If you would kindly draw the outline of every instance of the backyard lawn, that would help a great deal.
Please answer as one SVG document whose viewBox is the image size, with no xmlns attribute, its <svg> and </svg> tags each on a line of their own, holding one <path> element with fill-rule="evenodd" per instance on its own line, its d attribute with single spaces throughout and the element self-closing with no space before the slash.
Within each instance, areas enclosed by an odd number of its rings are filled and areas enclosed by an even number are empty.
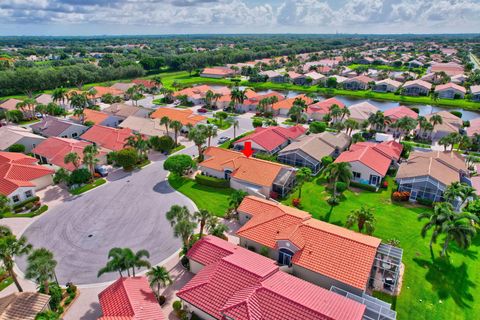
<svg viewBox="0 0 480 320">
<path fill-rule="evenodd" d="M 420 230 L 425 221 L 417 221 L 417 214 L 429 209 L 408 204 L 397 204 L 390 202 L 390 189 L 377 193 L 373 193 L 365 191 L 346 191 L 343 199 L 339 206 L 335 207 L 329 219 L 330 223 L 344 225 L 346 218 L 350 211 L 364 205 L 374 208 L 377 220 L 374 235 L 385 240 L 395 238 L 400 241 L 400 246 L 404 251 L 403 262 L 405 266 L 405 273 L 401 293 L 396 302 L 397 319 L 480 319 L 480 311 L 478 304 L 480 297 L 480 292 L 477 287 L 480 283 L 480 263 L 478 259 L 480 240 L 480 236 L 476 237 L 472 246 L 466 251 L 460 250 L 453 246 L 450 252 L 450 264 L 438 257 L 441 249 L 438 243 L 434 248 L 435 259 L 433 260 L 428 246 L 429 238 L 421 239 Z M 319 178 L 307 184 L 302 188 L 302 209 L 311 213 L 315 218 L 326 220 L 330 208 L 326 202 L 329 194 L 325 189 L 325 182 Z M 298 192 L 294 192 L 284 203 L 290 205 L 293 198 L 298 196 Z M 440 236 L 439 243 L 444 239 Z"/>
<path fill-rule="evenodd" d="M 229 188 L 218 188 L 202 185 L 197 183 L 191 179 L 176 176 L 171 174 L 168 179 L 170 186 L 185 195 L 193 201 L 199 209 L 204 209 L 208 210 L 216 215 L 221 217 L 224 216 L 229 206 L 229 197 L 233 190 Z"/>
</svg>

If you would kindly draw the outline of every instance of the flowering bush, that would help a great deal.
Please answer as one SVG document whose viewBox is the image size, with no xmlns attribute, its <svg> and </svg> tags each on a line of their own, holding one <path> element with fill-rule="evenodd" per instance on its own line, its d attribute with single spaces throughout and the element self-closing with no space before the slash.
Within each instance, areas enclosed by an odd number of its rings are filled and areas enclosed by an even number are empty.
<svg viewBox="0 0 480 320">
<path fill-rule="evenodd" d="M 274 199 L 274 200 L 278 199 L 278 193 L 273 191 L 272 191 L 270 193 L 270 198 Z"/>
<path fill-rule="evenodd" d="M 408 201 L 410 196 L 410 192 L 404 191 L 395 191 L 397 192 L 393 192 L 392 196 L 392 200 L 395 201 Z"/>
<path fill-rule="evenodd" d="M 299 207 L 301 203 L 301 199 L 299 198 L 293 198 L 292 200 L 292 204 L 293 206 L 298 208 Z"/>
<path fill-rule="evenodd" d="M 388 181 L 384 181 L 382 185 L 383 188 L 387 189 L 388 187 Z"/>
</svg>

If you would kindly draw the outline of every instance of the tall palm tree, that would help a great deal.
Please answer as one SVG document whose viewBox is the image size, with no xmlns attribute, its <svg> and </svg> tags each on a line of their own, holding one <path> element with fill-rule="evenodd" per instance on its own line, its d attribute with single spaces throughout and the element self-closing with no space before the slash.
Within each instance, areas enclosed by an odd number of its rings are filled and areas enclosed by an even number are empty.
<svg viewBox="0 0 480 320">
<path fill-rule="evenodd" d="M 99 153 L 98 147 L 97 146 L 92 144 L 85 147 L 83 151 L 83 157 L 82 161 L 84 165 L 88 167 L 92 177 L 94 174 L 95 170 L 95 166 L 98 162 L 99 161 L 97 157 L 96 157 Z"/>
<path fill-rule="evenodd" d="M 172 121 L 171 121 L 169 126 L 170 126 L 171 130 L 172 128 L 174 132 L 174 136 L 175 146 L 179 145 L 178 144 L 178 135 L 183 126 L 183 125 L 180 121 L 176 120 Z"/>
<path fill-rule="evenodd" d="M 232 89 L 230 95 L 231 101 L 233 102 L 235 111 L 237 109 L 237 105 L 243 103 L 247 98 L 245 91 L 246 90 L 242 90 L 237 87 L 236 87 Z"/>
<path fill-rule="evenodd" d="M 396 127 L 400 130 L 399 141 L 401 141 L 402 134 L 403 135 L 407 135 L 408 134 L 417 127 L 418 121 L 410 117 L 405 116 L 405 117 L 400 118 L 396 123 Z"/>
<path fill-rule="evenodd" d="M 296 105 L 293 105 L 288 112 L 288 114 L 290 117 L 295 119 L 295 123 L 297 126 L 303 114 L 304 109 L 300 106 Z"/>
<path fill-rule="evenodd" d="M 140 134 L 136 132 L 133 136 L 129 136 L 125 141 L 124 147 L 130 147 L 136 150 L 137 153 L 139 158 L 147 159 L 148 155 L 149 145 L 147 140 Z"/>
<path fill-rule="evenodd" d="M 207 144 L 209 148 L 211 144 L 211 138 L 217 136 L 217 128 L 213 125 L 208 125 L 207 124 L 205 133 L 208 139 L 208 140 Z"/>
<path fill-rule="evenodd" d="M 344 108 L 341 109 L 341 116 L 340 121 L 343 121 L 346 116 L 350 116 L 350 111 L 349 109 L 344 107 Z"/>
<path fill-rule="evenodd" d="M 67 164 L 72 163 L 75 169 L 78 169 L 80 165 L 80 158 L 78 154 L 74 152 L 69 152 L 71 153 L 66 154 L 64 158 L 64 163 Z"/>
<path fill-rule="evenodd" d="M 27 266 L 25 275 L 27 279 L 35 280 L 39 284 L 43 284 L 45 294 L 49 295 L 49 282 L 55 279 L 56 281 L 55 269 L 57 262 L 54 258 L 53 253 L 48 250 L 43 248 L 33 250 L 27 259 Z"/>
<path fill-rule="evenodd" d="M 67 94 L 68 90 L 62 87 L 60 87 L 55 89 L 54 89 L 52 93 L 53 102 L 59 103 L 63 105 L 65 104 L 65 100 L 66 100 L 68 96 Z"/>
<path fill-rule="evenodd" d="M 205 93 L 205 94 L 204 100 L 206 107 L 211 107 L 213 99 L 215 93 L 213 91 L 209 90 Z"/>
<path fill-rule="evenodd" d="M 306 167 L 301 167 L 296 173 L 296 182 L 299 190 L 298 197 L 300 200 L 301 198 L 301 193 L 304 183 L 312 180 L 312 172 L 310 168 Z"/>
<path fill-rule="evenodd" d="M 201 238 L 203 235 L 204 228 L 206 223 L 213 215 L 211 212 L 205 209 L 199 209 L 201 210 L 197 211 L 193 214 L 193 216 L 200 224 L 200 228 L 199 237 Z"/>
<path fill-rule="evenodd" d="M 149 280 L 150 285 L 152 288 L 156 285 L 156 294 L 158 298 L 160 295 L 160 288 L 171 284 L 172 280 L 169 273 L 165 267 L 163 266 L 157 266 L 152 268 L 146 273 L 146 274 Z"/>
<path fill-rule="evenodd" d="M 224 239 L 226 239 L 226 237 L 224 233 L 228 231 L 229 230 L 228 226 L 221 222 L 219 218 L 215 216 L 213 216 L 208 220 L 206 225 L 208 233 L 211 235 Z"/>
<path fill-rule="evenodd" d="M 202 147 L 205 143 L 207 139 L 207 135 L 206 131 L 207 131 L 206 125 L 200 124 L 190 129 L 188 133 L 188 138 L 191 142 L 192 140 L 196 146 L 198 150 L 199 156 L 199 161 L 203 160 L 203 151 Z"/>
<path fill-rule="evenodd" d="M 436 114 L 435 114 L 430 117 L 429 122 L 433 125 L 434 129 L 436 125 L 441 124 L 443 123 L 443 119 L 440 115 Z"/>
<path fill-rule="evenodd" d="M 337 121 L 339 117 L 341 117 L 343 113 L 341 108 L 336 104 L 333 104 L 329 109 L 329 114 L 333 121 L 335 122 Z"/>
<path fill-rule="evenodd" d="M 234 117 L 229 117 L 226 119 L 227 123 L 229 123 L 233 129 L 233 139 L 237 138 L 236 137 L 236 131 L 239 127 L 239 120 Z"/>
<path fill-rule="evenodd" d="M 92 88 L 91 88 L 87 91 L 86 95 L 92 99 L 92 103 L 94 106 L 96 102 L 96 98 L 95 98 L 98 92 L 93 86 Z"/>
<path fill-rule="evenodd" d="M 448 220 L 451 220 L 455 213 L 453 210 L 452 204 L 448 202 L 443 202 L 439 203 L 436 203 L 433 211 L 424 212 L 418 215 L 418 220 L 428 219 L 427 223 L 422 227 L 421 234 L 422 238 L 425 238 L 427 232 L 431 229 L 433 230 L 429 245 L 431 251 L 433 252 L 433 243 L 436 243 L 436 241 L 441 232 L 441 229 L 444 222 Z"/>
<path fill-rule="evenodd" d="M 160 120 L 160 125 L 165 125 L 166 133 L 166 135 L 169 135 L 169 126 L 171 121 L 168 116 L 163 116 Z"/>
<path fill-rule="evenodd" d="M 376 130 L 382 131 L 385 128 L 386 124 L 390 123 L 391 122 L 389 117 L 386 117 L 382 111 L 378 111 L 375 113 L 370 115 L 367 121 L 372 127 Z"/>
<path fill-rule="evenodd" d="M 170 209 L 166 214 L 166 218 L 170 223 L 174 230 L 174 237 L 180 237 L 182 240 L 185 248 L 189 248 L 190 240 L 191 236 L 192 236 L 196 226 L 192 213 L 184 206 L 173 205 Z"/>
<path fill-rule="evenodd" d="M 349 184 L 353 176 L 350 163 L 346 162 L 333 162 L 327 166 L 322 174 L 322 177 L 328 180 L 333 183 L 333 196 L 336 196 L 336 186 L 338 181 L 342 181 Z"/>
<path fill-rule="evenodd" d="M 126 253 L 128 266 L 132 268 L 132 274 L 134 278 L 135 276 L 135 268 L 139 269 L 143 267 L 148 268 L 152 267 L 148 260 L 144 259 L 145 258 L 149 258 L 150 256 L 149 252 L 147 250 L 143 249 L 138 251 L 134 253 L 133 252 L 132 250 L 128 248 L 124 248 L 124 249 Z"/>
<path fill-rule="evenodd" d="M 365 227 L 365 229 L 367 234 L 372 235 L 375 229 L 375 224 L 376 220 L 372 209 L 363 206 L 359 209 L 355 210 L 351 211 L 351 212 L 347 218 L 345 226 L 348 228 L 352 227 L 355 223 L 357 225 L 359 232 L 362 232 Z"/>
<path fill-rule="evenodd" d="M 0 237 L 0 258 L 2 261 L 5 268 L 10 276 L 13 280 L 19 292 L 23 292 L 22 288 L 13 269 L 14 265 L 14 257 L 19 257 L 27 254 L 31 251 L 32 247 L 23 236 L 17 239 L 16 236 L 4 228 L 2 230 L 2 237 Z"/>
<path fill-rule="evenodd" d="M 353 130 L 355 130 L 359 128 L 359 123 L 356 121 L 352 119 L 347 119 L 344 124 L 345 124 L 346 131 L 349 136 L 352 134 Z"/>
<path fill-rule="evenodd" d="M 97 277 L 99 277 L 105 273 L 115 272 L 119 272 L 120 277 L 123 277 L 122 271 L 127 271 L 129 277 L 130 275 L 129 271 L 126 265 L 125 257 L 125 253 L 123 249 L 118 247 L 110 249 L 108 256 L 108 261 L 105 267 L 101 268 L 97 273 Z"/>
<path fill-rule="evenodd" d="M 453 219 L 445 221 L 442 225 L 441 232 L 446 235 L 442 249 L 441 256 L 445 256 L 447 252 L 450 241 L 454 241 L 460 248 L 465 249 L 471 245 L 472 241 L 476 234 L 476 228 L 472 225 L 471 221 L 475 221 L 478 222 L 478 218 L 476 216 L 469 213 L 460 213 L 462 214 L 455 215 Z"/>
</svg>

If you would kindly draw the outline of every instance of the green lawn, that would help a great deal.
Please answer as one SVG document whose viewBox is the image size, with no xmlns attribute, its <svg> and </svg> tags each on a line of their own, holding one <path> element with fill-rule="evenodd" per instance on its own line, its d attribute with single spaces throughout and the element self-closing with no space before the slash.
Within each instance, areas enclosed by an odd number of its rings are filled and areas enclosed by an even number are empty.
<svg viewBox="0 0 480 320">
<path fill-rule="evenodd" d="M 78 195 L 88 191 L 106 183 L 106 180 L 102 178 L 100 179 L 98 179 L 91 183 L 72 190 L 70 190 L 70 193 L 74 195 Z"/>
<path fill-rule="evenodd" d="M 417 221 L 417 214 L 429 209 L 423 207 L 415 206 L 408 203 L 398 204 L 390 202 L 390 189 L 375 193 L 364 191 L 353 192 L 345 191 L 345 197 L 339 206 L 335 207 L 328 220 L 327 214 L 330 208 L 325 201 L 329 195 L 325 188 L 325 184 L 323 180 L 317 178 L 312 182 L 306 183 L 302 189 L 302 209 L 309 212 L 316 218 L 324 220 L 343 226 L 350 211 L 364 205 L 374 207 L 377 221 L 374 235 L 385 240 L 393 238 L 400 240 L 400 245 L 404 251 L 403 262 L 405 266 L 405 271 L 401 293 L 397 299 L 393 299 L 398 313 L 398 319 L 480 319 L 480 309 L 477 304 L 480 299 L 480 292 L 477 287 L 480 283 L 480 263 L 478 259 L 480 240 L 480 236 L 476 237 L 472 246 L 466 251 L 460 250 L 453 245 L 450 254 L 450 264 L 438 257 L 441 249 L 438 243 L 434 248 L 435 258 L 432 259 L 428 245 L 429 239 L 421 239 L 420 230 L 425 221 Z M 290 206 L 292 198 L 298 196 L 298 192 L 294 192 L 284 203 Z M 389 189 L 393 187 L 391 180 Z M 439 243 L 444 239 L 440 236 Z"/>
<path fill-rule="evenodd" d="M 39 215 L 47 211 L 48 210 L 48 206 L 46 205 L 42 205 L 40 208 L 35 211 L 26 213 L 20 213 L 8 212 L 3 214 L 3 218 L 31 218 Z"/>
<path fill-rule="evenodd" d="M 221 123 L 219 119 L 212 118 L 210 118 L 206 121 L 210 124 L 216 125 L 219 130 L 225 130 L 229 128 L 230 128 L 231 124 L 225 120 L 221 121 Z"/>
<path fill-rule="evenodd" d="M 170 151 L 169 154 L 173 154 L 177 152 L 186 148 L 185 145 L 179 144 L 181 145 L 179 145 Z"/>
<path fill-rule="evenodd" d="M 172 187 L 192 200 L 199 209 L 204 209 L 208 210 L 216 215 L 221 217 L 224 216 L 229 206 L 229 196 L 235 190 L 228 188 L 216 188 L 198 184 L 193 180 L 177 176 L 170 174 L 168 179 L 169 183 Z"/>
<path fill-rule="evenodd" d="M 1 291 L 6 288 L 13 283 L 13 279 L 10 277 L 9 277 L 5 279 L 1 282 L 0 283 L 0 291 Z"/>
</svg>

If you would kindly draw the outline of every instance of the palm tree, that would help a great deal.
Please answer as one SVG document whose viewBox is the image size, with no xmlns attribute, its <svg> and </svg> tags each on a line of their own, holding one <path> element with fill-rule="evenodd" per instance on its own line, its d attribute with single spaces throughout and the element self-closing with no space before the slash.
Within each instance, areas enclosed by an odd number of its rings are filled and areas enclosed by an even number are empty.
<svg viewBox="0 0 480 320">
<path fill-rule="evenodd" d="M 96 102 L 96 98 L 95 98 L 98 92 L 93 86 L 92 88 L 91 88 L 87 91 L 86 95 L 92 99 L 92 104 L 94 105 Z"/>
<path fill-rule="evenodd" d="M 211 107 L 213 99 L 213 97 L 215 93 L 213 91 L 209 90 L 206 93 L 204 98 L 205 104 L 207 108 Z"/>
<path fill-rule="evenodd" d="M 229 230 L 228 226 L 222 223 L 221 223 L 219 218 L 215 216 L 214 216 L 208 220 L 206 225 L 208 233 L 219 238 L 226 239 L 226 236 L 223 234 Z"/>
<path fill-rule="evenodd" d="M 178 144 L 178 135 L 183 126 L 183 125 L 180 121 L 176 120 L 172 121 L 171 121 L 169 125 L 172 130 L 173 128 L 174 133 L 174 137 L 175 145 L 176 147 Z"/>
<path fill-rule="evenodd" d="M 296 173 L 296 181 L 299 189 L 298 198 L 301 199 L 301 193 L 304 183 L 312 180 L 312 172 L 310 168 L 306 167 L 301 167 Z"/>
<path fill-rule="evenodd" d="M 461 214 L 455 215 L 453 219 L 445 221 L 442 225 L 441 232 L 446 235 L 442 249 L 441 256 L 445 256 L 446 255 L 449 244 L 453 239 L 457 245 L 457 246 L 463 249 L 467 249 L 471 245 L 472 241 L 476 234 L 476 228 L 472 225 L 471 221 L 479 222 L 476 216 L 469 213 L 463 213 Z"/>
<path fill-rule="evenodd" d="M 206 125 L 206 129 L 205 133 L 208 139 L 208 143 L 207 144 L 209 148 L 211 144 L 211 138 L 217 136 L 217 128 L 213 125 Z"/>
<path fill-rule="evenodd" d="M 156 286 L 156 294 L 158 298 L 160 295 L 160 288 L 171 284 L 172 280 L 167 269 L 163 266 L 158 266 L 151 268 L 146 274 L 149 280 L 150 286 L 152 287 Z"/>
<path fill-rule="evenodd" d="M 82 161 L 84 165 L 88 167 L 91 174 L 93 177 L 95 170 L 95 166 L 98 161 L 99 161 L 96 157 L 99 153 L 98 147 L 97 146 L 92 144 L 85 147 L 83 151 L 83 157 Z"/>
<path fill-rule="evenodd" d="M 190 239 L 193 234 L 196 224 L 193 216 L 187 207 L 183 206 L 183 207 L 174 204 L 166 214 L 166 218 L 174 229 L 174 237 L 180 237 L 182 240 L 185 248 L 189 248 Z"/>
<path fill-rule="evenodd" d="M 471 146 L 472 142 L 470 138 L 468 136 L 464 135 L 460 135 L 460 139 L 459 139 L 457 151 L 469 149 L 468 148 Z"/>
<path fill-rule="evenodd" d="M 226 119 L 227 123 L 228 123 L 232 126 L 233 130 L 233 139 L 237 138 L 236 137 L 236 131 L 239 127 L 239 121 L 234 117 L 229 117 Z"/>
<path fill-rule="evenodd" d="M 55 279 L 56 281 L 55 269 L 57 262 L 54 258 L 53 253 L 48 250 L 43 248 L 33 250 L 31 254 L 27 257 L 27 266 L 25 275 L 27 279 L 35 280 L 39 284 L 43 284 L 44 293 L 48 295 L 49 293 L 49 282 Z"/>
<path fill-rule="evenodd" d="M 83 124 L 84 120 L 84 110 L 88 105 L 88 101 L 87 97 L 85 93 L 81 93 L 73 92 L 70 96 L 70 104 L 74 109 L 73 115 L 80 118 L 80 119 Z"/>
<path fill-rule="evenodd" d="M 342 181 L 349 184 L 353 176 L 350 163 L 346 162 L 333 162 L 327 166 L 322 174 L 322 177 L 332 182 L 333 182 L 333 196 L 336 196 L 336 186 L 338 181 Z"/>
<path fill-rule="evenodd" d="M 240 104 L 244 102 L 247 98 L 246 93 L 245 95 L 245 90 L 241 90 L 237 87 L 236 87 L 232 89 L 230 95 L 231 100 L 233 103 L 235 111 L 237 108 L 237 104 Z"/>
<path fill-rule="evenodd" d="M 68 95 L 67 94 L 68 90 L 62 87 L 60 87 L 55 89 L 54 89 L 52 93 L 53 102 L 59 102 L 63 105 L 64 105 Z"/>
<path fill-rule="evenodd" d="M 230 194 L 229 199 L 229 206 L 235 210 L 236 211 L 245 197 L 249 194 L 248 193 L 242 190 L 235 190 Z"/>
<path fill-rule="evenodd" d="M 64 158 L 64 163 L 67 164 L 72 163 L 76 170 L 77 169 L 78 169 L 80 165 L 80 158 L 78 154 L 74 152 L 69 152 L 71 153 L 66 154 Z"/>
<path fill-rule="evenodd" d="M 347 119 L 345 122 L 345 127 L 348 135 L 350 136 L 352 134 L 353 130 L 357 130 L 359 127 L 359 126 L 358 122 L 352 119 Z"/>
<path fill-rule="evenodd" d="M 405 135 L 409 134 L 409 133 L 417 127 L 417 120 L 414 119 L 406 116 L 401 118 L 396 122 L 396 127 L 400 130 L 401 134 L 399 136 L 399 141 L 401 141 L 402 134 Z"/>
<path fill-rule="evenodd" d="M 129 136 L 125 141 L 124 147 L 130 147 L 136 150 L 137 153 L 139 158 L 147 159 L 148 155 L 149 145 L 147 140 L 143 138 L 143 137 L 140 133 L 136 133 L 132 136 Z"/>
<path fill-rule="evenodd" d="M 199 161 L 203 160 L 203 151 L 202 147 L 205 143 L 207 139 L 207 126 L 202 124 L 200 124 L 190 129 L 188 133 L 188 138 L 189 140 L 194 142 L 194 143 L 197 147 L 199 155 Z"/>
<path fill-rule="evenodd" d="M 425 238 L 427 231 L 433 228 L 433 232 L 430 241 L 429 246 L 432 253 L 433 251 L 433 243 L 436 243 L 436 241 L 441 232 L 441 229 L 444 222 L 448 220 L 451 220 L 455 213 L 454 213 L 452 204 L 448 202 L 443 202 L 439 203 L 436 203 L 433 211 L 424 212 L 418 215 L 418 219 L 421 220 L 426 218 L 429 221 L 422 227 L 421 234 L 422 238 Z"/>
<path fill-rule="evenodd" d="M 358 132 L 352 135 L 352 144 L 354 144 L 358 142 L 362 142 L 366 140 L 365 139 L 361 133 L 359 132 Z"/>
<path fill-rule="evenodd" d="M 200 228 L 199 237 L 201 238 L 203 235 L 204 228 L 206 223 L 213 215 L 211 212 L 205 209 L 199 209 L 201 210 L 197 211 L 193 214 L 193 216 L 200 224 Z"/>
<path fill-rule="evenodd" d="M 23 292 L 22 288 L 13 269 L 14 265 L 14 257 L 19 257 L 27 254 L 31 251 L 32 247 L 23 236 L 17 239 L 16 236 L 4 228 L 2 230 L 2 237 L 0 237 L 0 258 L 2 261 L 5 268 L 10 276 L 13 280 L 19 292 Z"/>
<path fill-rule="evenodd" d="M 129 277 L 131 275 L 130 274 L 125 262 L 125 254 L 122 248 L 111 248 L 108 254 L 108 259 L 109 259 L 105 267 L 101 268 L 97 273 L 97 277 L 99 277 L 105 273 L 115 272 L 119 272 L 120 277 L 124 277 L 123 276 L 122 272 L 126 270 L 128 274 Z"/>
<path fill-rule="evenodd" d="M 336 122 L 337 119 L 342 116 L 343 113 L 341 109 L 337 104 L 333 104 L 329 109 L 329 114 L 333 121 Z"/>
<path fill-rule="evenodd" d="M 391 122 L 389 117 L 386 117 L 382 111 L 378 111 L 375 113 L 370 115 L 367 121 L 372 127 L 376 130 L 382 131 L 385 128 L 386 124 L 390 123 Z"/>
<path fill-rule="evenodd" d="M 171 121 L 167 116 L 163 116 L 160 120 L 160 125 L 165 125 L 166 133 L 168 136 L 169 134 L 169 126 Z"/>
<path fill-rule="evenodd" d="M 127 253 L 126 256 L 129 257 L 128 262 L 128 266 L 132 268 L 132 274 L 134 278 L 135 276 L 135 268 L 139 269 L 143 267 L 148 268 L 152 267 L 148 260 L 144 259 L 145 258 L 149 258 L 150 256 L 149 252 L 148 251 L 144 249 L 140 250 L 133 254 L 132 250 L 128 248 L 124 248 L 125 252 Z M 132 254 L 129 253 L 132 252 Z"/>
<path fill-rule="evenodd" d="M 350 116 L 350 110 L 347 108 L 342 108 L 341 111 L 341 116 L 340 121 L 344 121 L 343 120 L 346 116 Z"/>
<path fill-rule="evenodd" d="M 295 123 L 297 126 L 303 114 L 304 109 L 300 106 L 296 105 L 293 105 L 288 112 L 288 114 L 291 118 L 295 120 Z"/>
<path fill-rule="evenodd" d="M 375 229 L 374 225 L 376 221 L 375 217 L 371 208 L 363 207 L 363 205 L 360 209 L 354 210 L 350 213 L 347 219 L 345 226 L 348 228 L 352 227 L 356 223 L 359 231 L 361 233 L 365 227 L 367 235 L 372 235 Z"/>
<path fill-rule="evenodd" d="M 446 135 L 448 136 L 443 136 L 438 142 L 438 144 L 444 147 L 444 151 L 446 151 L 449 145 L 452 145 L 452 150 L 453 148 L 453 143 L 450 135 Z"/>
<path fill-rule="evenodd" d="M 460 199 L 463 204 L 467 199 L 472 198 L 477 198 L 476 190 L 472 187 L 462 182 L 457 181 L 453 182 L 444 189 L 443 198 L 448 202 L 454 204 L 455 200 Z"/>
</svg>

